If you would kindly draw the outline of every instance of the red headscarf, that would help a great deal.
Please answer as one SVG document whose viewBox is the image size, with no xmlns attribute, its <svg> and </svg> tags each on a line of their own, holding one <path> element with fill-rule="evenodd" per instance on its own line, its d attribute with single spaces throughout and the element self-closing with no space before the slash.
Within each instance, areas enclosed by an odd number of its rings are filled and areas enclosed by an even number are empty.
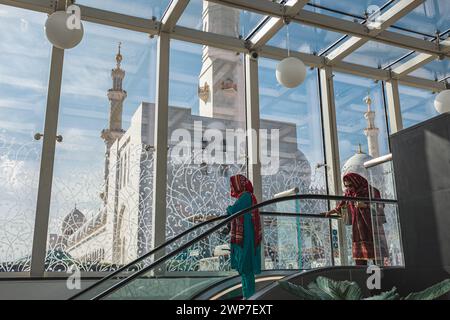
<svg viewBox="0 0 450 320">
<path fill-rule="evenodd" d="M 354 173 L 349 173 L 343 176 L 343 181 L 350 182 L 352 186 L 350 188 L 346 188 L 345 192 L 345 196 L 352 197 L 364 197 L 381 198 L 379 190 L 373 187 L 369 186 L 368 182 L 365 178 L 358 174 Z M 369 192 L 369 187 L 371 189 Z"/>
<path fill-rule="evenodd" d="M 230 177 L 230 181 L 231 195 L 234 198 L 239 198 L 244 192 L 248 192 L 251 194 L 252 202 L 252 206 L 257 204 L 257 200 L 253 192 L 253 187 L 251 182 L 244 175 L 239 174 L 234 176 Z M 231 243 L 242 245 L 244 236 L 244 215 L 241 216 L 233 220 L 231 224 Z M 262 238 L 262 234 L 260 216 L 258 208 L 252 211 L 252 219 L 254 230 L 254 237 L 255 249 L 261 242 Z"/>
<path fill-rule="evenodd" d="M 346 187 L 344 195 L 348 197 L 363 197 L 367 198 L 372 197 L 373 199 L 382 198 L 379 190 L 369 185 L 368 181 L 360 175 L 355 173 L 349 173 L 343 176 L 343 181 L 351 182 L 351 187 Z M 348 207 L 353 217 L 360 210 L 364 209 L 358 209 L 353 201 L 348 201 Z M 346 203 L 346 201 L 342 201 L 338 207 L 340 207 Z"/>
</svg>

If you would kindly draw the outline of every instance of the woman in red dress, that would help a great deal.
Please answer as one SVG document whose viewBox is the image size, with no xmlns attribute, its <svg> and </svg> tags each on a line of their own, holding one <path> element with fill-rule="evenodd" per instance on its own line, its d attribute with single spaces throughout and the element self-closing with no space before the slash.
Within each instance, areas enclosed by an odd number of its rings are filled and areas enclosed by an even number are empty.
<svg viewBox="0 0 450 320">
<path fill-rule="evenodd" d="M 342 214 L 342 210 L 346 207 L 351 216 L 352 232 L 352 255 L 356 265 L 367 265 L 368 260 L 377 260 L 377 264 L 388 258 L 388 248 L 383 226 L 386 221 L 384 213 L 384 205 L 378 204 L 372 206 L 372 210 L 368 203 L 356 201 L 342 201 L 336 208 L 326 213 L 326 217 L 335 214 Z M 380 199 L 381 197 L 379 190 L 369 185 L 365 178 L 355 173 L 348 173 L 343 178 L 345 189 L 345 196 L 350 197 L 356 197 Z M 372 212 L 375 219 L 374 224 L 372 224 Z"/>
</svg>

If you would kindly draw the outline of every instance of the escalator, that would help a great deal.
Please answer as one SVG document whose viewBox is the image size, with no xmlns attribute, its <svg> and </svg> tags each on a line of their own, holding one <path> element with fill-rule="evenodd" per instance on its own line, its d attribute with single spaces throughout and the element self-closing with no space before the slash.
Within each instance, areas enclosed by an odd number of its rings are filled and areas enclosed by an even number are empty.
<svg viewBox="0 0 450 320">
<path fill-rule="evenodd" d="M 238 300 L 242 299 L 242 290 L 241 277 L 237 275 L 226 279 L 220 282 L 212 284 L 210 287 L 206 288 L 202 291 L 197 293 L 190 298 L 193 300 Z M 279 270 L 267 271 L 265 270 L 255 277 L 256 279 L 255 283 L 256 292 L 259 292 L 269 287 L 277 281 L 293 275 L 297 272 L 296 271 L 286 270 Z"/>
<path fill-rule="evenodd" d="M 302 271 L 348 264 L 345 257 L 348 253 L 345 247 L 345 240 L 338 230 L 341 221 L 339 217 L 325 217 L 319 214 L 343 200 L 363 202 L 375 207 L 380 204 L 386 207 L 390 205 L 395 212 L 396 200 L 391 200 L 318 195 L 292 195 L 266 201 L 229 216 L 214 217 L 197 224 L 181 233 L 70 298 L 83 300 L 98 299 L 132 299 L 169 300 L 174 299 L 229 300 L 241 298 L 240 276 L 230 266 L 229 261 L 227 225 L 234 219 L 257 208 L 261 211 L 264 241 L 262 253 L 262 273 L 256 277 L 256 290 L 263 291 L 281 279 L 292 276 Z"/>
</svg>

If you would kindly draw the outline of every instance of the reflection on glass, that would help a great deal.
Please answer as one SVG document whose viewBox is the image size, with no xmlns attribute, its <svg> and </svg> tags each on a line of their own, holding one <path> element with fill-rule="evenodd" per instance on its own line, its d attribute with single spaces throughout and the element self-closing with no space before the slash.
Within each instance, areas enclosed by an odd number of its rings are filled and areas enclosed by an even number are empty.
<svg viewBox="0 0 450 320">
<path fill-rule="evenodd" d="M 427 34 L 433 37 L 437 31 L 443 32 L 449 28 L 450 4 L 449 0 L 425 0 L 424 2 L 411 12 L 402 18 L 396 21 L 395 25 L 401 27 L 419 31 Z"/>
<path fill-rule="evenodd" d="M 334 82 L 334 87 L 339 147 L 341 166 L 345 173 L 347 166 L 361 166 L 362 162 L 389 153 L 388 137 L 384 104 L 381 87 L 381 83 L 377 83 L 370 79 L 362 78 L 347 74 L 335 73 Z"/>
<path fill-rule="evenodd" d="M 277 61 L 266 59 L 260 59 L 259 64 L 260 115 L 261 121 L 261 128 L 278 129 L 280 142 L 280 166 L 276 173 L 263 172 L 263 199 L 267 200 L 279 193 L 296 187 L 300 189 L 298 193 L 326 193 L 325 180 L 323 146 L 321 123 L 320 103 L 318 93 L 317 70 L 308 70 L 305 82 L 300 86 L 294 89 L 287 89 L 278 83 L 275 76 Z"/>
<path fill-rule="evenodd" d="M 172 254 L 166 261 L 157 262 L 142 275 L 132 280 L 105 298 L 106 299 L 190 299 L 215 283 L 233 279 L 238 273 L 231 269 L 229 256 L 230 252 L 226 245 L 230 240 L 224 227 L 215 232 L 182 248 L 177 245 L 182 251 L 174 253 L 174 249 L 165 251 Z M 265 271 L 272 271 L 281 270 L 310 269 L 331 265 L 331 257 L 330 234 L 322 232 L 316 220 L 329 221 L 323 217 L 301 219 L 301 234 L 299 231 L 296 217 L 282 217 L 270 216 L 271 224 L 264 224 L 264 234 L 268 235 L 268 239 L 276 239 L 274 245 L 269 248 L 269 254 L 266 258 Z M 216 244 L 215 248 L 210 244 Z"/>
<path fill-rule="evenodd" d="M 450 77 L 450 61 L 448 58 L 441 60 L 434 60 L 428 63 L 422 67 L 410 73 L 411 76 L 415 76 L 432 80 L 441 80 Z"/>
<path fill-rule="evenodd" d="M 393 46 L 383 44 L 379 42 L 374 41 L 370 41 L 362 46 L 346 57 L 343 61 L 372 67 L 377 68 L 382 68 L 388 65 L 401 57 L 406 54 L 410 52 L 409 50 Z"/>
<path fill-rule="evenodd" d="M 373 225 L 376 261 L 386 266 L 400 266 L 404 265 L 403 254 L 401 242 L 401 232 L 397 206 L 393 205 L 379 204 L 377 205 L 372 205 L 371 210 Z M 394 178 L 392 162 L 387 162 L 367 169 L 367 173 L 369 178 L 369 184 L 378 190 L 382 199 L 396 199 Z"/>
<path fill-rule="evenodd" d="M 313 11 L 318 13 L 332 16 L 338 18 L 349 20 L 353 20 L 357 17 L 363 18 L 365 16 L 365 12 L 369 11 L 370 6 L 382 7 L 388 0 L 361 0 L 357 1 L 349 0 L 342 0 L 338 1 L 332 0 L 311 0 L 305 8 L 307 10 Z M 362 19 L 358 19 L 358 21 L 362 21 Z"/>
<path fill-rule="evenodd" d="M 0 272 L 21 272 L 30 271 L 30 264 L 36 206 L 42 139 L 36 142 L 33 137 L 37 133 L 42 133 L 46 105 L 51 47 L 42 31 L 47 15 L 6 6 L 0 5 L 0 62 L 0 120 Z"/>
<path fill-rule="evenodd" d="M 239 173 L 246 175 L 245 103 L 243 57 L 231 51 L 201 46 L 179 41 L 171 41 L 171 53 L 169 99 L 169 152 L 167 187 L 167 212 L 166 237 L 171 238 L 194 225 L 216 216 L 226 215 L 226 207 L 232 203 L 230 195 L 230 176 Z M 199 271 L 207 271 L 217 265 L 222 255 L 217 253 L 229 249 L 229 243 L 225 240 L 224 235 L 217 234 L 211 236 L 209 240 L 200 242 L 201 246 L 194 251 L 195 258 L 178 259 L 178 263 L 171 263 L 171 270 Z"/>
<path fill-rule="evenodd" d="M 185 27 L 196 29 L 237 38 L 240 36 L 245 37 L 264 19 L 264 16 L 253 12 L 237 9 L 208 1 L 198 0 L 191 0 L 179 20 L 178 25 Z"/>
<path fill-rule="evenodd" d="M 279 131 L 280 151 L 279 168 L 274 172 L 265 171 L 263 166 L 262 170 L 263 200 L 271 199 L 280 193 L 298 187 L 297 193 L 326 194 L 323 147 L 320 106 L 318 94 L 317 70 L 309 70 L 305 81 L 302 85 L 294 89 L 288 89 L 279 85 L 275 77 L 275 72 L 277 61 L 266 59 L 259 59 L 260 117 L 261 128 Z M 300 239 L 305 235 L 310 234 L 309 239 L 314 242 L 316 235 L 322 239 L 324 234 L 329 234 L 329 224 L 327 220 L 305 220 L 293 226 L 294 230 L 280 228 L 285 225 L 286 219 L 280 218 L 272 220 L 268 217 L 264 219 L 268 230 L 265 236 L 265 245 L 266 267 L 273 264 L 277 268 L 287 269 L 292 268 L 306 268 L 311 265 L 309 256 L 313 255 L 311 250 L 322 247 L 323 253 L 323 265 L 331 264 L 330 254 L 324 252 L 330 248 L 328 243 L 317 244 L 317 248 L 311 243 L 307 244 Z M 305 200 L 298 203 L 283 204 L 283 209 L 276 205 L 273 210 L 288 212 L 298 212 L 317 213 L 325 211 L 328 205 L 324 202 Z M 282 238 L 299 239 L 300 245 L 294 241 L 292 245 L 299 247 L 305 246 L 303 260 L 299 259 L 283 258 L 283 252 L 278 253 L 273 247 L 277 247 Z M 299 235 L 290 234 L 298 230 Z M 279 234 L 280 229 L 287 231 Z M 291 224 L 293 219 L 288 219 Z"/>
<path fill-rule="evenodd" d="M 403 122 L 403 127 L 407 128 L 418 123 L 427 120 L 439 114 L 434 107 L 434 103 L 435 95 L 430 91 L 422 89 L 399 85 L 399 91 L 400 99 L 401 111 Z"/>
<path fill-rule="evenodd" d="M 82 5 L 101 9 L 103 10 L 115 12 L 123 14 L 145 18 L 150 18 L 155 17 L 160 20 L 170 1 L 168 0 L 129 0 L 125 1 L 121 0 L 77 0 L 75 4 Z"/>
<path fill-rule="evenodd" d="M 86 22 L 84 39 L 80 45 L 65 54 L 58 132 L 64 139 L 56 148 L 49 227 L 48 250 L 52 255 L 52 263 L 46 266 L 46 271 L 66 271 L 74 266 L 84 271 L 107 271 L 132 260 L 145 253 L 151 248 L 151 216 L 153 152 L 151 148 L 154 134 L 152 128 L 154 99 L 155 41 L 144 34 L 98 25 Z"/>
<path fill-rule="evenodd" d="M 303 25 L 296 23 L 290 23 L 288 29 L 285 25 L 268 43 L 268 45 L 279 47 L 285 49 L 287 48 L 287 33 L 289 30 L 289 46 L 290 50 L 313 54 L 317 54 L 329 46 L 342 37 L 342 34 L 314 27 Z"/>
<path fill-rule="evenodd" d="M 355 173 L 363 177 L 364 179 L 369 180 L 369 176 L 367 171 L 364 166 L 365 162 L 372 159 L 389 153 L 388 136 L 385 111 L 381 85 L 380 83 L 376 83 L 372 80 L 345 74 L 336 73 L 334 77 L 334 87 L 337 125 L 341 170 L 342 177 L 348 173 Z M 344 242 L 347 261 L 353 261 L 352 256 L 352 225 L 347 226 L 343 226 L 344 236 Z M 342 183 L 342 190 L 346 189 Z"/>
</svg>

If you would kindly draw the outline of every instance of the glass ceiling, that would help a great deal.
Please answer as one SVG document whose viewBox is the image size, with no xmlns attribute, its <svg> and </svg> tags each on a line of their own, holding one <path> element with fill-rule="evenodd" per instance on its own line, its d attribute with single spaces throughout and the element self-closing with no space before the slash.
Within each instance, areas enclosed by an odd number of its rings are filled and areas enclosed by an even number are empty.
<svg viewBox="0 0 450 320">
<path fill-rule="evenodd" d="M 235 37 L 247 38 L 268 19 L 265 15 L 224 6 L 213 2 L 198 0 L 191 0 L 176 25 Z M 450 35 L 450 0 L 426 0 L 422 4 L 399 20 L 387 30 L 432 41 L 437 29 L 441 34 L 443 39 Z M 397 4 L 399 0 L 310 0 L 303 10 L 310 11 L 338 18 L 362 23 L 365 17 L 365 13 L 377 7 L 382 8 L 382 12 Z M 344 34 L 298 23 L 291 23 L 289 27 L 290 41 L 290 49 L 305 53 L 323 55 L 328 53 L 340 44 L 337 40 L 345 38 Z M 392 68 L 414 57 L 415 53 L 409 55 L 400 60 L 399 59 L 411 52 L 410 50 L 373 41 L 369 41 L 346 57 L 344 61 L 377 68 L 385 68 L 396 62 Z M 144 18 L 156 17 L 159 21 L 172 0 L 76 0 L 77 4 Z M 410 74 L 432 80 L 437 79 L 441 80 L 449 75 L 449 64 L 447 59 L 443 61 L 435 61 L 415 71 Z M 212 23 L 219 21 L 212 13 L 209 21 L 203 22 L 203 13 L 207 6 L 211 13 L 217 6 L 236 13 L 234 27 L 226 28 L 219 23 Z M 286 37 L 287 28 L 283 27 L 268 41 L 267 45 L 287 49 Z M 274 1 L 272 0 L 257 0 L 261 1 Z"/>
<path fill-rule="evenodd" d="M 171 0 L 126 0 L 128 1 L 120 0 L 77 0 L 76 3 L 78 4 L 105 10 L 124 14 L 137 17 L 148 18 L 156 17 L 156 19 L 160 19 L 168 6 Z"/>
<path fill-rule="evenodd" d="M 450 0 L 427 0 L 422 4 L 399 20 L 387 30 L 425 39 L 431 40 L 437 29 L 441 34 L 450 28 Z M 235 27 L 229 30 L 220 26 L 221 24 L 201 23 L 205 5 L 211 10 L 218 6 L 225 7 L 217 3 L 200 0 L 191 0 L 179 20 L 178 25 L 185 27 L 236 37 L 246 38 L 265 21 L 265 16 L 257 13 L 226 7 L 230 10 L 236 11 L 236 20 Z M 343 19 L 362 23 L 365 17 L 365 13 L 377 7 L 382 8 L 382 13 L 398 2 L 398 0 L 310 0 L 303 10 L 310 11 Z M 296 23 L 290 23 L 289 28 L 291 50 L 312 54 L 326 54 L 325 49 L 332 50 L 337 41 L 345 35 L 336 32 Z M 132 0 L 128 1 L 116 0 L 78 0 L 77 3 L 84 5 L 135 16 L 149 18 L 154 16 L 159 20 L 172 0 Z M 409 50 L 376 42 L 370 41 L 345 58 L 344 61 L 379 68 L 384 68 L 389 66 L 411 51 Z M 415 71 L 410 74 L 429 79 L 442 79 L 448 76 L 448 60 L 436 61 Z M 286 27 L 284 27 L 266 44 L 273 46 L 286 49 Z M 410 55 L 397 63 L 402 63 L 415 55 Z"/>
<path fill-rule="evenodd" d="M 211 2 L 200 0 L 191 0 L 182 15 L 177 24 L 177 25 L 194 29 L 208 31 L 209 32 L 237 37 L 241 36 L 244 38 L 255 28 L 261 23 L 265 16 L 256 13 L 224 6 Z M 235 30 L 226 30 L 220 27 L 221 24 L 206 26 L 207 30 L 205 30 L 202 21 L 203 12 L 204 8 L 204 4 L 211 6 L 212 10 L 216 7 L 228 8 L 230 10 L 234 10 L 238 14 L 239 20 L 235 25 Z"/>
<path fill-rule="evenodd" d="M 450 28 L 450 0 L 426 0 L 423 4 L 419 6 L 414 10 L 396 22 L 395 26 L 419 31 L 431 35 L 435 35 L 436 29 L 441 33 Z"/>
<path fill-rule="evenodd" d="M 370 41 L 365 44 L 343 59 L 343 61 L 353 63 L 359 64 L 376 68 L 383 68 L 389 64 L 395 61 L 402 56 L 410 52 L 410 50 L 393 46 L 388 45 L 378 42 Z"/>
<path fill-rule="evenodd" d="M 289 23 L 289 28 L 290 50 L 308 53 L 319 53 L 324 48 L 328 47 L 343 36 L 343 34 L 338 33 L 314 27 L 303 25 L 296 23 Z M 285 26 L 266 44 L 285 49 L 287 48 L 287 27 Z"/>
<path fill-rule="evenodd" d="M 343 0 L 335 1 L 337 0 L 310 0 L 308 4 L 303 8 L 306 10 L 339 18 L 354 21 L 356 18 L 359 23 L 363 20 L 365 13 L 370 6 L 374 6 L 381 7 L 386 4 L 392 2 L 392 0 Z"/>
<path fill-rule="evenodd" d="M 450 62 L 448 58 L 444 60 L 435 60 L 416 70 L 409 75 L 422 78 L 426 78 L 430 80 L 441 80 L 450 76 Z"/>
</svg>

